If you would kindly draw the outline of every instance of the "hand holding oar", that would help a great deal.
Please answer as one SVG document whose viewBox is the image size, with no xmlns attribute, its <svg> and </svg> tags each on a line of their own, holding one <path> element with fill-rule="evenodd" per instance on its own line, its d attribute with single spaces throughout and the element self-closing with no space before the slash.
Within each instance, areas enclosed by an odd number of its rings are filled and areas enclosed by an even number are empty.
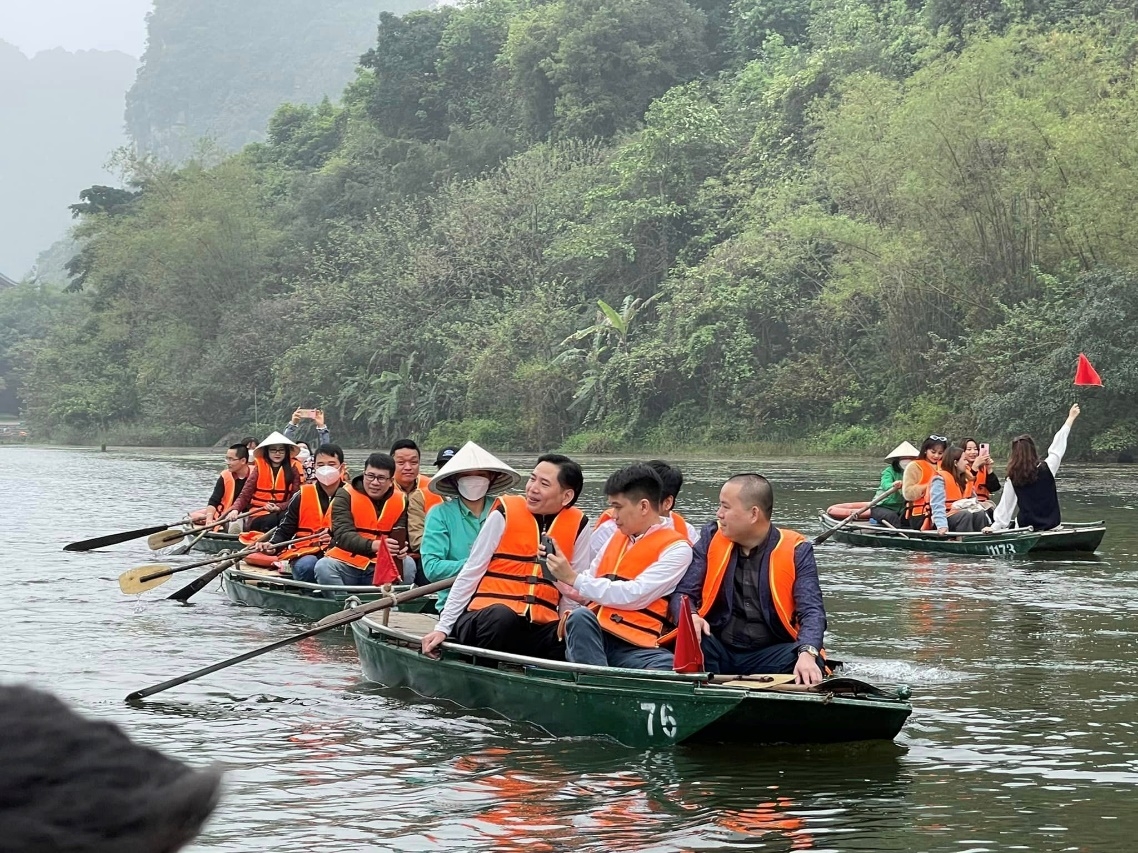
<svg viewBox="0 0 1138 853">
<path fill-rule="evenodd" d="M 813 545 L 817 545 L 824 541 L 843 527 L 853 521 L 864 512 L 883 502 L 887 498 L 896 492 L 902 487 L 902 483 L 899 481 L 894 483 L 891 487 L 879 495 L 870 502 L 862 509 L 852 512 L 843 520 L 833 527 L 827 530 L 813 540 Z"/>
<path fill-rule="evenodd" d="M 163 584 L 174 574 L 226 561 L 236 562 L 255 551 L 255 548 L 250 547 L 237 552 L 224 554 L 182 566 L 174 567 L 164 564 L 146 564 L 124 572 L 119 578 L 120 589 L 125 594 L 138 594 Z M 297 537 L 292 543 L 312 538 L 311 536 Z"/>
<path fill-rule="evenodd" d="M 163 531 L 184 524 L 184 519 L 172 523 L 152 526 L 103 536 L 71 543 L 64 546 L 63 551 L 76 552 L 87 551 L 139 538 Z"/>
<path fill-rule="evenodd" d="M 188 529 L 172 529 L 152 534 L 148 539 L 148 546 L 153 550 L 158 550 L 173 545 L 182 540 L 185 536 L 197 534 L 199 536 L 210 530 L 234 521 L 245 518 L 253 514 L 257 510 L 250 510 L 231 519 L 220 519 L 211 524 L 199 528 L 195 527 Z"/>
<path fill-rule="evenodd" d="M 187 674 L 135 692 L 126 697 L 126 701 L 134 702 L 282 647 L 357 621 L 369 613 L 388 608 L 449 588 L 455 582 L 453 577 L 401 593 L 391 595 L 363 605 L 347 609 L 324 618 L 310 629 L 238 655 Z"/>
</svg>

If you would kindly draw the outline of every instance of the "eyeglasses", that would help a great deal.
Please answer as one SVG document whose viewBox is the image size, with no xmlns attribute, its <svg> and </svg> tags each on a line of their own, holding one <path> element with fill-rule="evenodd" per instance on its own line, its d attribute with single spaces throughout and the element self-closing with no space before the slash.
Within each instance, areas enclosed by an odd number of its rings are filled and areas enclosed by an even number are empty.
<svg viewBox="0 0 1138 853">
<path fill-rule="evenodd" d="M 941 435 L 931 434 L 928 436 L 928 440 L 947 443 L 949 437 Z"/>
<path fill-rule="evenodd" d="M 363 478 L 364 482 L 383 483 L 390 482 L 392 478 L 386 475 L 380 474 L 364 473 Z"/>
</svg>

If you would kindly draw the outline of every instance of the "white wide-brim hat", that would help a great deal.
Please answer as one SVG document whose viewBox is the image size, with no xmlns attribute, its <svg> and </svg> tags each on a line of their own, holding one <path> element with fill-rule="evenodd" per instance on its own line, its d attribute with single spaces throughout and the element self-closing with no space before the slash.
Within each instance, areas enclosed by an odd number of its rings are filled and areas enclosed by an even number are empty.
<svg viewBox="0 0 1138 853">
<path fill-rule="evenodd" d="M 282 445 L 288 447 L 288 454 L 289 458 L 294 458 L 299 452 L 299 445 L 286 437 L 280 432 L 274 431 L 258 445 L 254 451 L 254 458 L 264 458 L 267 453 L 267 447 Z"/>
<path fill-rule="evenodd" d="M 907 441 L 905 441 L 900 444 L 884 458 L 887 461 L 900 458 L 918 458 L 920 454 L 917 448 Z"/>
<path fill-rule="evenodd" d="M 515 486 L 523 480 L 521 474 L 475 443 L 467 442 L 431 479 L 428 488 L 435 494 L 447 496 L 458 496 L 457 486 L 454 481 L 457 477 L 469 472 L 484 471 L 491 473 L 491 482 L 487 495 L 497 495 Z"/>
</svg>

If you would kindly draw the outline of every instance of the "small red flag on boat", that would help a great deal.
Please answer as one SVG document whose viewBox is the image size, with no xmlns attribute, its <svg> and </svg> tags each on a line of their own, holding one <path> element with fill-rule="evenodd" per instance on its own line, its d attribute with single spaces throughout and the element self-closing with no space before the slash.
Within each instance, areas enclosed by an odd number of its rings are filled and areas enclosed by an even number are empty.
<svg viewBox="0 0 1138 853">
<path fill-rule="evenodd" d="M 1100 376 L 1083 353 L 1079 353 L 1077 367 L 1073 385 L 1080 386 L 1102 386 L 1102 382 Z"/>
<path fill-rule="evenodd" d="M 688 597 L 684 594 L 681 598 L 679 610 L 679 621 L 675 646 L 673 671 L 680 673 L 704 672 L 704 658 L 699 638 L 692 623 L 692 611 Z"/>
<path fill-rule="evenodd" d="M 388 548 L 386 537 L 380 537 L 381 546 L 376 555 L 375 566 L 372 583 L 375 586 L 380 586 L 400 580 L 403 574 L 398 571 Z"/>
</svg>

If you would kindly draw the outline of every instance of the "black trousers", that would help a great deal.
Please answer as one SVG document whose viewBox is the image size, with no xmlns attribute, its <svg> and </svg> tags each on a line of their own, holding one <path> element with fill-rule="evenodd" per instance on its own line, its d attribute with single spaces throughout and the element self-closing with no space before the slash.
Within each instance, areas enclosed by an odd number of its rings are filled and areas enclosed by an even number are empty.
<svg viewBox="0 0 1138 853">
<path fill-rule="evenodd" d="M 515 613 L 505 604 L 496 604 L 473 611 L 468 610 L 457 620 L 454 630 L 455 640 L 460 644 L 509 653 L 565 661 L 565 649 L 563 641 L 557 639 L 558 621 L 539 625 Z"/>
<path fill-rule="evenodd" d="M 247 522 L 247 531 L 266 532 L 278 526 L 283 514 L 280 512 L 276 512 L 254 518 L 250 518 Z"/>
</svg>

